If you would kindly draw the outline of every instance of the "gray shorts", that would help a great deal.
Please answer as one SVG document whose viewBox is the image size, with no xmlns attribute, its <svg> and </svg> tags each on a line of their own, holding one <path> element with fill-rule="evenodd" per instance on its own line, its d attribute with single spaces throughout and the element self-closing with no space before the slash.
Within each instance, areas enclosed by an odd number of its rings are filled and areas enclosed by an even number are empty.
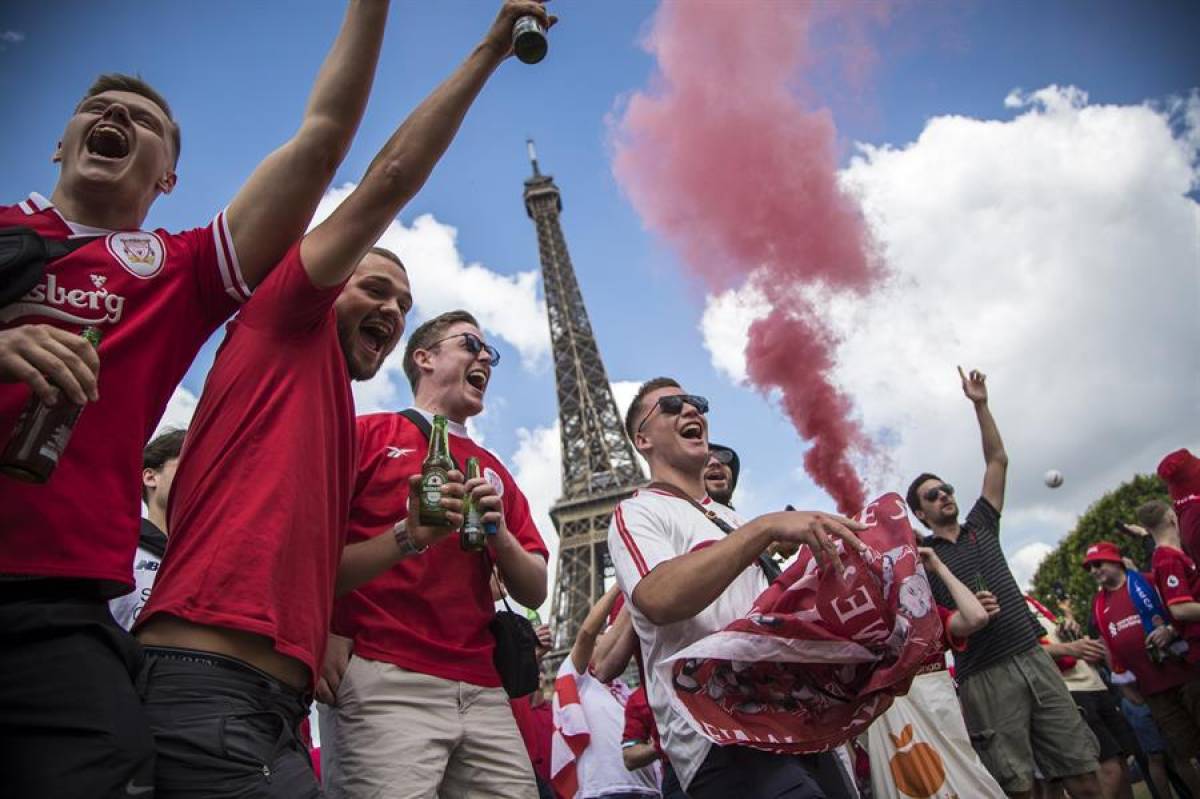
<svg viewBox="0 0 1200 799">
<path fill-rule="evenodd" d="M 1037 645 L 966 678 L 959 689 L 965 722 L 973 745 L 987 769 L 1007 793 L 1027 792 L 1033 788 L 1034 764 L 1045 779 L 1052 780 L 1093 772 L 1098 768 L 1098 743 L 1072 698 L 1053 660 Z"/>
</svg>

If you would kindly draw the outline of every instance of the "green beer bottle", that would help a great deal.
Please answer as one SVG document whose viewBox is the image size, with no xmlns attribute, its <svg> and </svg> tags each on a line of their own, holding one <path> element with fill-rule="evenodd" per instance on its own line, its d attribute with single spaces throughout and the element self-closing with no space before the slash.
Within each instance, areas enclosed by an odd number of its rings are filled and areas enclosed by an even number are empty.
<svg viewBox="0 0 1200 799">
<path fill-rule="evenodd" d="M 420 488 L 420 501 L 419 520 L 421 525 L 449 527 L 449 522 L 445 509 L 440 506 L 443 486 L 448 482 L 448 473 L 453 467 L 449 449 L 446 417 L 436 414 L 433 419 L 427 455 L 422 465 Z"/>
<path fill-rule="evenodd" d="M 478 551 L 483 550 L 486 544 L 486 538 L 481 519 L 482 513 L 469 493 L 465 498 L 463 510 L 464 520 L 460 535 L 460 546 L 463 551 Z M 467 462 L 467 472 L 466 477 L 468 481 L 480 477 L 480 466 L 478 458 L 470 457 Z"/>
<path fill-rule="evenodd" d="M 35 396 L 30 399 L 21 414 L 0 459 L 0 472 L 19 480 L 35 483 L 45 483 L 50 479 L 68 443 L 83 408 L 62 396 L 56 405 L 48 406 Z M 102 333 L 97 327 L 87 326 L 79 334 L 98 350 Z"/>
</svg>

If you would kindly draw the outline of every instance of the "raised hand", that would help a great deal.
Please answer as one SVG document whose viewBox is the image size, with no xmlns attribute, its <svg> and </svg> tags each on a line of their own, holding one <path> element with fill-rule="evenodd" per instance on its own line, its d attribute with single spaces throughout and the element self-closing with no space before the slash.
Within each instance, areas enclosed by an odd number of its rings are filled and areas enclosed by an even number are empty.
<svg viewBox="0 0 1200 799">
<path fill-rule="evenodd" d="M 484 39 L 484 44 L 503 59 L 512 54 L 512 28 L 517 19 L 524 16 L 535 16 L 545 29 L 549 30 L 557 21 L 557 17 L 549 14 L 545 9 L 542 2 L 535 0 L 505 0 Z"/>
<path fill-rule="evenodd" d="M 986 375 L 977 370 L 971 370 L 968 374 L 963 371 L 962 366 L 957 367 L 962 383 L 962 388 L 966 397 L 974 403 L 987 403 L 988 393 L 986 385 Z"/>
<path fill-rule="evenodd" d="M 944 567 L 943 563 L 934 550 L 930 547 L 918 547 L 917 550 L 924 566 L 927 571 L 935 573 L 939 573 Z"/>
</svg>

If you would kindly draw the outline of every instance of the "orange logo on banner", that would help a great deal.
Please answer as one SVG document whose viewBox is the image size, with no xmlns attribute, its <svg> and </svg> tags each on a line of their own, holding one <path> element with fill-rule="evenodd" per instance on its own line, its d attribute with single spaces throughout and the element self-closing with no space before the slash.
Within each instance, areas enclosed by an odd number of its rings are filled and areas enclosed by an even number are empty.
<svg viewBox="0 0 1200 799">
<path fill-rule="evenodd" d="M 924 742 L 912 744 L 913 729 L 911 724 L 904 726 L 898 737 L 888 734 L 897 751 L 890 761 L 890 769 L 897 788 L 905 794 L 920 799 L 931 797 L 942 787 L 945 781 L 945 769 L 942 759 L 934 747 Z"/>
</svg>

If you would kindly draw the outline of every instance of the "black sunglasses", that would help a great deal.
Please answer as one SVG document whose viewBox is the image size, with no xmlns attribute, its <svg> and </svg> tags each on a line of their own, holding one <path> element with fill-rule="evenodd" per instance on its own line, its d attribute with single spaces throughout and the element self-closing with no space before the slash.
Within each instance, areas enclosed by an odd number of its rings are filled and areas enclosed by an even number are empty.
<svg viewBox="0 0 1200 799">
<path fill-rule="evenodd" d="M 928 489 L 922 493 L 922 498 L 930 502 L 935 501 L 940 493 L 945 492 L 949 497 L 954 497 L 954 486 L 945 483 Z"/>
<path fill-rule="evenodd" d="M 465 332 L 446 337 L 431 343 L 428 348 L 431 349 L 435 346 L 445 341 L 456 338 L 462 337 L 465 349 L 473 355 L 477 355 L 482 351 L 486 351 L 489 357 L 491 367 L 497 366 L 500 360 L 500 353 L 495 347 L 482 341 L 479 337 L 469 332 Z"/>
<path fill-rule="evenodd" d="M 709 456 L 715 460 L 716 462 L 724 465 L 728 465 L 732 463 L 734 456 L 733 451 L 726 449 L 710 449 Z"/>
<path fill-rule="evenodd" d="M 701 414 L 706 414 L 709 409 L 708 399 L 700 396 L 687 394 L 661 396 L 656 402 L 654 407 L 646 414 L 637 428 L 636 432 L 640 432 L 656 408 L 660 408 L 664 414 L 676 415 L 682 412 L 684 404 L 690 404 Z"/>
</svg>

